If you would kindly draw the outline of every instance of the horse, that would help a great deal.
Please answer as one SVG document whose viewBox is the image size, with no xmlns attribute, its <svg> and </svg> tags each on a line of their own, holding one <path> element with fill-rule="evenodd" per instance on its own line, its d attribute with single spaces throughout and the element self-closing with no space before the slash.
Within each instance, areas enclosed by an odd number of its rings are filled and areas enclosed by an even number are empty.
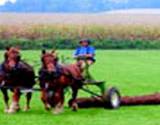
<svg viewBox="0 0 160 125">
<path fill-rule="evenodd" d="M 7 48 L 5 53 L 4 56 L 4 62 L 1 64 L 0 69 L 0 82 L 1 90 L 3 94 L 5 105 L 5 112 L 8 113 L 14 113 L 20 110 L 19 102 L 21 94 L 21 89 L 32 89 L 36 82 L 35 81 L 35 73 L 32 67 L 27 63 L 22 60 L 21 59 L 20 51 L 18 48 L 14 47 L 9 47 L 11 48 Z M 32 92 L 27 92 L 26 95 L 26 105 L 24 109 L 26 111 L 28 111 L 30 108 L 30 103 L 32 95 Z M 9 105 L 9 99 L 8 92 L 9 88 L 13 93 L 12 98 L 12 102 L 10 106 Z"/>
<path fill-rule="evenodd" d="M 47 110 L 52 109 L 54 114 L 58 114 L 62 112 L 63 112 L 64 96 L 64 91 L 67 87 L 71 87 L 72 91 L 72 97 L 69 102 L 69 106 L 71 107 L 73 111 L 77 111 L 78 107 L 77 102 L 76 104 L 76 99 L 78 92 L 79 88 L 81 88 L 82 84 L 82 80 L 83 78 L 81 74 L 80 68 L 75 64 L 65 65 L 59 65 L 58 63 L 58 59 L 55 51 L 48 52 L 47 53 L 45 49 L 44 51 L 43 49 L 41 58 L 42 64 L 42 66 L 39 72 L 39 76 L 41 91 L 41 99 L 44 104 L 45 109 Z"/>
</svg>

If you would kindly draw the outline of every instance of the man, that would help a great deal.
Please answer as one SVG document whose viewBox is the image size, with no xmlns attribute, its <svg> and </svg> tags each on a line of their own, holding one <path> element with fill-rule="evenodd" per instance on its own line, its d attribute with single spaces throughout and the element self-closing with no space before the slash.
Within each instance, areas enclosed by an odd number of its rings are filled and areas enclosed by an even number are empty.
<svg viewBox="0 0 160 125">
<path fill-rule="evenodd" d="M 80 46 L 78 47 L 77 48 L 74 53 L 74 58 L 77 59 L 77 64 L 83 71 L 83 75 L 85 79 L 89 80 L 93 79 L 92 78 L 89 72 L 89 66 L 93 64 L 95 61 L 95 48 L 89 44 L 91 44 L 91 41 L 87 39 L 84 39 L 79 42 Z"/>
</svg>

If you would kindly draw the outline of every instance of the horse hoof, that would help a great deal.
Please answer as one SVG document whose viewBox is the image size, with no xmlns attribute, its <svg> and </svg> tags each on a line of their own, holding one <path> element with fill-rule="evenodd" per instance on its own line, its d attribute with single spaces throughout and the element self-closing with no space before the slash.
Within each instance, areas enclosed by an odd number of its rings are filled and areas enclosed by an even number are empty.
<svg viewBox="0 0 160 125">
<path fill-rule="evenodd" d="M 58 115 L 64 112 L 63 109 L 64 108 L 59 108 L 61 109 L 55 109 L 51 112 L 55 115 Z"/>
<path fill-rule="evenodd" d="M 53 111 L 52 113 L 55 115 L 59 115 L 64 112 L 62 111 Z"/>
<path fill-rule="evenodd" d="M 54 111 L 53 112 L 54 115 L 59 115 L 61 113 Z"/>
<path fill-rule="evenodd" d="M 19 107 L 15 109 L 15 112 L 19 112 L 21 110 L 20 107 Z"/>
<path fill-rule="evenodd" d="M 48 111 L 52 108 L 51 107 L 48 103 L 46 106 L 45 104 L 45 110 Z"/>
<path fill-rule="evenodd" d="M 55 115 L 59 115 L 60 114 L 59 110 L 54 110 L 56 109 L 52 110 L 52 114 Z"/>
<path fill-rule="evenodd" d="M 7 113 L 9 114 L 13 114 L 20 111 L 20 108 L 15 108 L 17 109 L 8 109 Z"/>
<path fill-rule="evenodd" d="M 49 107 L 45 107 L 46 112 L 47 111 L 50 111 L 50 108 Z"/>
<path fill-rule="evenodd" d="M 5 109 L 4 112 L 4 113 L 8 113 L 9 109 Z"/>
<path fill-rule="evenodd" d="M 73 103 L 72 106 L 72 111 L 77 111 L 78 109 L 78 104 L 77 103 Z"/>
<path fill-rule="evenodd" d="M 24 107 L 23 111 L 26 112 L 30 110 L 30 107 Z"/>
<path fill-rule="evenodd" d="M 16 110 L 12 109 L 10 109 L 6 112 L 9 114 L 13 114 L 16 113 Z"/>
</svg>

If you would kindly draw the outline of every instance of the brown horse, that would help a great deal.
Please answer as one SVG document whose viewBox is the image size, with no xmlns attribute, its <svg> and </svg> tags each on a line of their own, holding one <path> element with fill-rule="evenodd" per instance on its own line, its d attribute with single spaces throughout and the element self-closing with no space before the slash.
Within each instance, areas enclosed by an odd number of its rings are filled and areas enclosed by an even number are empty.
<svg viewBox="0 0 160 125">
<path fill-rule="evenodd" d="M 19 102 L 21 94 L 21 93 L 20 89 L 24 88 L 29 89 L 31 89 L 35 83 L 35 74 L 32 67 L 23 61 L 21 59 L 20 52 L 18 48 L 10 47 L 12 48 L 7 48 L 6 52 L 5 53 L 5 57 L 4 61 L 1 66 L 0 71 L 0 86 L 2 87 L 1 89 L 4 97 L 5 107 L 5 112 L 9 113 L 13 113 L 19 110 L 20 109 Z M 25 110 L 29 110 L 30 106 L 30 102 L 32 94 L 33 93 L 29 92 L 27 93 L 26 94 L 26 98 L 27 102 L 25 108 Z M 7 90 L 9 89 L 13 92 L 12 101 L 11 105 L 9 107 L 9 102 L 8 104 L 9 98 Z"/>
<path fill-rule="evenodd" d="M 70 107 L 72 107 L 72 109 L 76 111 L 78 107 L 78 106 L 75 100 L 77 96 L 78 90 L 81 86 L 82 84 L 82 78 L 80 68 L 75 64 L 60 66 L 58 65 L 58 61 L 56 55 L 54 51 L 50 52 L 45 52 L 47 51 L 43 50 L 41 59 L 42 61 L 42 66 L 39 73 L 40 82 L 41 90 L 42 88 L 41 98 L 47 110 L 51 108 L 55 108 L 53 111 L 54 114 L 57 114 L 62 112 L 63 111 L 64 95 L 64 89 L 67 87 L 71 87 L 72 91 L 73 91 L 72 95 L 72 99 L 69 102 Z"/>
</svg>

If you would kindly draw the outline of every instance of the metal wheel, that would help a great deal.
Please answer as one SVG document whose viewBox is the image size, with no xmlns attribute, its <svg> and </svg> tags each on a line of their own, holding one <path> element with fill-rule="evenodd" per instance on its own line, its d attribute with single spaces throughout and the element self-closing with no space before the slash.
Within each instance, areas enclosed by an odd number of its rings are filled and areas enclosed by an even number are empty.
<svg viewBox="0 0 160 125">
<path fill-rule="evenodd" d="M 120 107 L 121 99 L 120 92 L 117 90 L 119 89 L 117 89 L 113 87 L 107 90 L 106 91 L 103 96 L 104 103 L 104 107 L 107 108 L 116 109 Z"/>
</svg>

